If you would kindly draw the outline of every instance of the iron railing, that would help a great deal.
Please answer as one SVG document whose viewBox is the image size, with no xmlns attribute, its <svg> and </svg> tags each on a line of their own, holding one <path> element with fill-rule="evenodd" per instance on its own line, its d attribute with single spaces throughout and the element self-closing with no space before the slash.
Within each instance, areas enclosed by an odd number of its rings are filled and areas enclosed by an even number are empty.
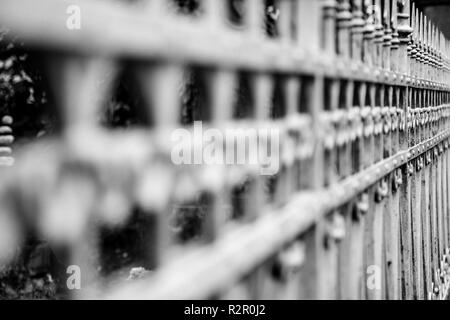
<svg viewBox="0 0 450 320">
<path fill-rule="evenodd" d="M 240 26 L 233 26 L 228 19 L 228 1 L 201 0 L 201 13 L 193 17 L 176 15 L 168 9 L 165 0 L 155 0 L 121 4 L 109 1 L 1 0 L 0 5 L 0 24 L 8 28 L 11 34 L 44 56 L 52 89 L 64 127 L 51 141 L 33 144 L 17 153 L 16 163 L 3 171 L 0 186 L 1 230 L 8 246 L 0 246 L 3 257 L 18 240 L 23 223 L 33 225 L 52 242 L 70 249 L 72 263 L 81 266 L 83 289 L 75 292 L 83 297 L 162 299 L 220 298 L 353 299 L 443 299 L 447 296 L 449 280 L 449 124 L 449 43 L 438 29 L 407 0 L 283 0 L 275 1 L 277 33 L 269 37 L 265 32 L 265 1 L 244 0 Z M 200 68 L 206 82 L 208 117 L 201 118 L 206 126 L 222 129 L 229 127 L 270 127 L 281 131 L 281 171 L 272 178 L 272 191 L 263 190 L 267 179 L 251 166 L 176 166 L 170 162 L 169 134 L 179 126 L 179 89 L 181 71 L 193 65 Z M 152 237 L 146 254 L 154 271 L 143 279 L 130 282 L 101 280 L 96 274 L 93 255 L 99 227 L 123 221 L 136 204 L 155 219 L 147 231 Z M 100 127 L 97 115 L 119 69 L 124 67 L 135 75 L 146 105 L 141 106 L 151 121 L 146 128 L 112 132 Z M 208 194 L 202 242 L 183 246 L 174 243 L 169 221 L 175 203 L 186 202 L 200 192 Z M 249 83 L 251 115 L 238 120 L 233 116 L 233 108 L 242 78 Z M 241 218 L 234 219 L 227 213 L 232 206 L 232 189 L 246 182 Z M 67 6 L 78 5 L 81 10 L 81 30 L 66 29 Z"/>
</svg>

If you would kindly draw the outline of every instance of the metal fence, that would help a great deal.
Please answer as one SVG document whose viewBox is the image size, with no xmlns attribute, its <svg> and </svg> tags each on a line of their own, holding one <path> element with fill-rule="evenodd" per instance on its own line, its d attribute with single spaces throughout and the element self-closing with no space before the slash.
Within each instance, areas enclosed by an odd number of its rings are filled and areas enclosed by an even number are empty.
<svg viewBox="0 0 450 320">
<path fill-rule="evenodd" d="M 275 32 L 267 33 L 267 1 L 241 0 L 239 19 L 230 21 L 230 1 L 201 0 L 198 15 L 173 14 L 164 0 L 121 3 L 108 1 L 0 0 L 0 23 L 14 36 L 41 53 L 48 66 L 49 81 L 63 124 L 60 133 L 44 143 L 35 143 L 18 152 L 14 166 L 3 169 L 0 186 L 0 254 L 8 259 L 10 249 L 20 242 L 20 231 L 31 225 L 52 242 L 69 248 L 70 261 L 81 267 L 83 288 L 75 291 L 75 297 L 159 299 L 226 298 L 324 299 L 443 299 L 447 296 L 449 280 L 449 102 L 449 43 L 431 22 L 407 0 L 277 0 L 271 6 Z M 281 171 L 271 178 L 270 192 L 266 190 L 267 177 L 259 175 L 253 166 L 176 166 L 170 161 L 169 134 L 180 126 L 179 87 L 184 68 L 197 66 L 205 80 L 207 111 L 200 116 L 205 126 L 214 128 L 243 127 L 275 128 L 281 132 Z M 136 204 L 151 216 L 147 256 L 153 267 L 149 275 L 136 281 L 105 280 L 97 276 L 94 249 L 99 228 L 123 221 Z M 120 68 L 132 71 L 145 102 L 141 107 L 148 118 L 148 126 L 121 131 L 100 128 L 97 115 Z M 199 193 L 208 195 L 201 241 L 186 245 L 176 244 L 169 222 L 175 204 L 187 203 Z M 249 92 L 249 112 L 238 119 L 234 114 L 238 90 L 246 81 Z M 75 4 L 81 9 L 81 29 L 66 29 L 68 6 Z M 231 194 L 245 182 L 239 219 L 228 213 L 237 209 Z"/>
</svg>

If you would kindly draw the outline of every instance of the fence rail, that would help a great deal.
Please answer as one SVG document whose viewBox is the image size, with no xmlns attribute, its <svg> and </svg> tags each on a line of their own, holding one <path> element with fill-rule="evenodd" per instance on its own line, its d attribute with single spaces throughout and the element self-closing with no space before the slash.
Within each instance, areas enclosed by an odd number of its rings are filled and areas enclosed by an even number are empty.
<svg viewBox="0 0 450 320">
<path fill-rule="evenodd" d="M 69 247 L 71 263 L 82 266 L 83 288 L 74 297 L 162 299 L 220 298 L 337 299 L 447 299 L 449 280 L 449 136 L 450 104 L 449 41 L 410 1 L 384 0 L 278 0 L 271 4 L 276 33 L 266 34 L 267 7 L 264 1 L 201 1 L 199 15 L 181 16 L 172 12 L 164 0 L 121 3 L 107 1 L 1 0 L 0 23 L 9 33 L 42 55 L 63 126 L 59 135 L 45 143 L 34 143 L 17 153 L 15 165 L 4 169 L 0 186 L 0 228 L 6 241 L 0 247 L 0 255 L 7 257 L 23 225 L 32 225 L 54 243 Z M 170 133 L 181 125 L 179 88 L 184 70 L 192 66 L 199 67 L 205 80 L 207 110 L 200 119 L 211 128 L 276 128 L 280 133 L 280 172 L 271 178 L 272 190 L 264 190 L 268 177 L 259 175 L 256 166 L 175 166 L 170 160 Z M 104 280 L 97 275 L 94 250 L 99 227 L 123 222 L 137 205 L 155 220 L 148 227 L 149 239 L 147 257 L 153 274 L 137 281 Z M 101 128 L 97 116 L 121 68 L 135 74 L 149 124 L 146 128 L 112 131 Z M 201 243 L 177 245 L 169 225 L 174 206 L 190 202 L 198 193 L 209 194 Z M 239 90 L 247 80 L 250 93 L 250 115 L 239 119 L 234 114 Z M 231 192 L 245 184 L 242 218 L 234 219 L 226 209 L 237 210 Z M 82 25 L 80 30 L 67 29 L 67 7 L 75 5 L 80 9 Z M 228 20 L 229 2 L 242 4 L 241 24 L 235 26 Z"/>
</svg>

